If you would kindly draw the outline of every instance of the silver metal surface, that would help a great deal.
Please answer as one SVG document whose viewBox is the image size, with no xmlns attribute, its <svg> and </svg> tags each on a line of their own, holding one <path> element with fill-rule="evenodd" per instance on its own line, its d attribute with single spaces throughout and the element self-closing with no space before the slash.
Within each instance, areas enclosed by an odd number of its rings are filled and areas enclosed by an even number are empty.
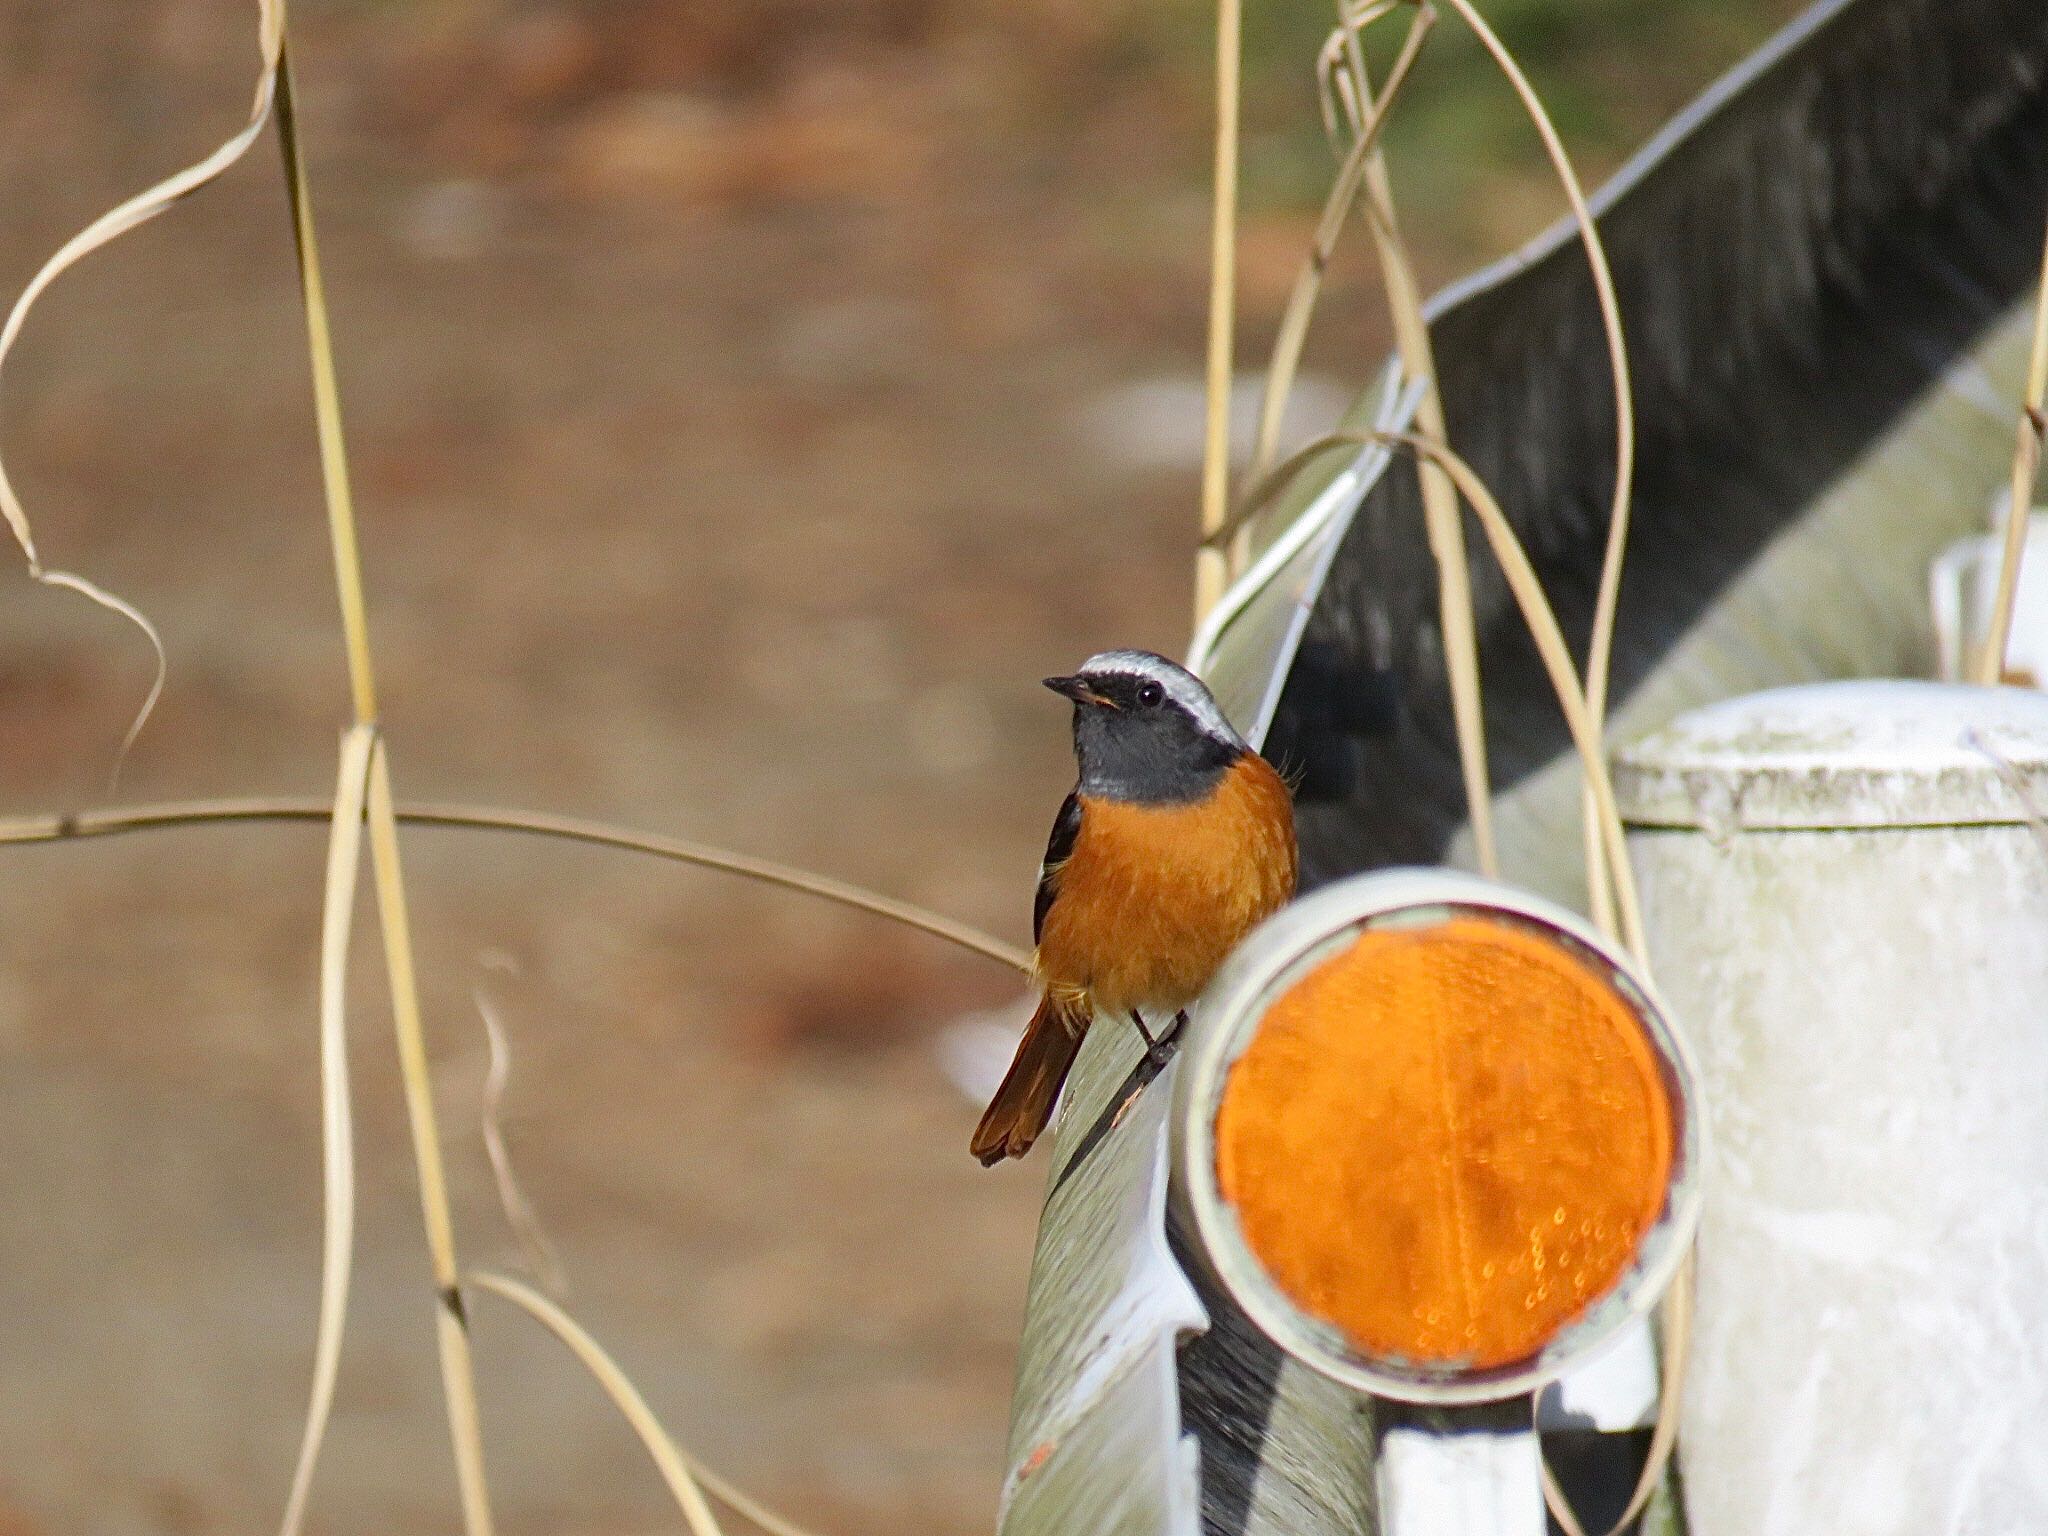
<svg viewBox="0 0 2048 1536">
<path fill-rule="evenodd" d="M 1111 1023 L 1089 1031 L 1049 1139 L 1049 1188 L 1031 1282 L 999 1530 L 1006 1536 L 1191 1536 L 1216 1528 L 1262 1536 L 1374 1536 L 1372 1428 L 1354 1395 L 1283 1356 L 1222 1296 L 1176 1264 L 1164 1203 L 1170 1082 L 1152 1079 L 1134 1030 Z"/>
<path fill-rule="evenodd" d="M 1851 677 L 1909 677 L 1934 670 L 1936 644 L 1925 612 L 1929 562 L 1956 536 L 1981 528 L 1987 497 L 2010 463 L 2012 418 L 1985 410 L 1977 395 L 2015 398 L 2024 367 L 2031 316 L 2019 311 L 1981 337 L 1967 360 L 1897 419 L 1854 470 L 1820 491 L 1800 520 L 1768 546 L 1717 603 L 1675 640 L 1657 668 L 1616 701 L 1608 739 L 1625 743 L 1640 739 L 1688 711 L 1775 685 Z M 1568 752 L 1496 797 L 1502 864 L 1506 877 L 1571 904 L 1583 900 L 1580 769 Z M 1471 863 L 1469 837 L 1461 833 L 1450 856 L 1453 863 Z M 1982 380 L 1982 389 L 1960 389 L 1955 381 L 1971 374 Z"/>
<path fill-rule="evenodd" d="M 1182 1445 L 1174 1377 L 1174 1345 L 1180 1333 L 1206 1327 L 1208 1315 L 1168 1250 L 1164 1221 L 1166 1084 L 1145 1092 L 1120 1084 L 1085 1126 L 1074 1116 L 1095 1095 L 1071 1091 L 1051 1149 L 1053 1172 L 1031 1284 L 1003 1501 L 1004 1529 L 1195 1536 L 1198 1493 L 1191 1444 Z M 1090 1045 L 1123 1045 L 1122 1052 L 1099 1051 L 1076 1090 L 1100 1086 L 1107 1057 L 1133 1067 L 1135 1032 L 1114 1022 L 1091 1035 Z"/>
</svg>

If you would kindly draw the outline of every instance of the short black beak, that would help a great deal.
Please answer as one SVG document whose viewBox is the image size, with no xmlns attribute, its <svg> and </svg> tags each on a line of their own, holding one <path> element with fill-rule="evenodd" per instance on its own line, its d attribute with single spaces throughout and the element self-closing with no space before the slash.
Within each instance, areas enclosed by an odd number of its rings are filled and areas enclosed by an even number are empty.
<svg viewBox="0 0 2048 1536">
<path fill-rule="evenodd" d="M 1090 704 L 1113 709 L 1117 708 L 1110 699 L 1094 690 L 1082 676 L 1048 677 L 1042 680 L 1045 687 L 1077 703 Z"/>
</svg>

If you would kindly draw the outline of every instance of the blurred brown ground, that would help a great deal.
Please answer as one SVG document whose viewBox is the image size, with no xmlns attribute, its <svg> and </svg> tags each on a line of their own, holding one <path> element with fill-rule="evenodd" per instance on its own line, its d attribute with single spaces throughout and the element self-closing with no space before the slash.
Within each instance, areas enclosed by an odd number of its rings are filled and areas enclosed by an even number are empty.
<svg viewBox="0 0 2048 1536">
<path fill-rule="evenodd" d="M 1187 631 L 1193 465 L 1135 469 L 1086 427 L 1105 390 L 1200 367 L 1207 44 L 1193 0 L 618 0 L 581 6 L 333 1 L 296 7 L 298 61 L 352 437 L 383 693 L 400 793 L 571 810 L 725 843 L 868 882 L 1020 940 L 1044 828 L 1068 777 L 1063 717 L 1034 680 L 1108 643 L 1179 648 Z M 472 990 L 486 988 L 515 1041 L 510 1140 L 575 1285 L 574 1304 L 688 1446 L 791 1513 L 839 1536 L 973 1531 L 991 1519 L 1043 1159 L 985 1174 L 964 1151 L 973 1112 L 935 1065 L 934 1030 L 1019 992 L 997 968 L 854 916 L 700 873 L 592 852 L 425 830 L 406 843 L 461 1239 L 469 1260 L 515 1264 L 476 1137 L 483 1045 Z M 265 1529 L 282 1506 L 309 1369 L 319 1241 L 314 989 L 321 854 L 317 829 L 249 827 L 8 853 L 0 892 L 0 1532 L 108 1536 Z M 220 185 L 63 279 L 39 310 L 8 375 L 5 440 L 47 556 L 130 596 L 162 625 L 171 683 L 116 798 L 328 791 L 346 703 L 284 211 L 269 140 Z M 225 0 L 0 0 L 0 293 L 106 205 L 213 147 L 247 103 L 254 7 Z M 456 1527 L 413 1188 L 367 905 L 353 986 L 363 1212 L 355 1316 L 313 1528 L 407 1532 Z M 505 1532 L 601 1535 L 676 1528 L 640 1451 L 570 1360 L 488 1299 L 476 1317 L 490 1464 Z M 10 576 L 0 591 L 0 811 L 98 804 L 113 747 L 147 677 L 140 641 L 92 607 Z M 1320 13 L 1254 44 L 1244 338 L 1262 348 L 1312 224 L 1318 161 L 1305 68 Z M 1554 29 L 1561 5 L 1520 3 L 1532 40 L 1583 64 L 1558 89 L 1623 103 L 1589 127 L 1595 168 L 1756 39 L 1789 3 L 1686 7 L 1691 52 Z M 1402 139 L 1427 272 L 1441 280 L 1553 216 L 1525 157 L 1439 174 L 1436 144 Z M 1324 306 L 1313 363 L 1350 385 L 1376 368 L 1385 333 L 1355 251 Z"/>
</svg>

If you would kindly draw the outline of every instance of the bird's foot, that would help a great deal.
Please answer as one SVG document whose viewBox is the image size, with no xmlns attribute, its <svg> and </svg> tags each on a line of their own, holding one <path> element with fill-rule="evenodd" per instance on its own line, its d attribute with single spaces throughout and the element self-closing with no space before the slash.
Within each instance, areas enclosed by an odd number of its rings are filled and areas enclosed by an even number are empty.
<svg viewBox="0 0 2048 1536">
<path fill-rule="evenodd" d="M 1173 1056 L 1174 1044 L 1186 1022 L 1185 1011 L 1176 1014 L 1172 1028 L 1156 1037 L 1148 1030 L 1140 1013 L 1134 1009 L 1131 1013 L 1132 1022 L 1145 1043 L 1147 1060 L 1156 1071 L 1163 1069 Z"/>
</svg>

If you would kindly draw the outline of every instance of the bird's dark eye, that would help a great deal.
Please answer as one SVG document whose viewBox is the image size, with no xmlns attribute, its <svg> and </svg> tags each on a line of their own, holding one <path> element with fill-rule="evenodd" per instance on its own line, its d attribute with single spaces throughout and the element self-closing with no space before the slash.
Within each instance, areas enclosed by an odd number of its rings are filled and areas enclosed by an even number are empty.
<svg viewBox="0 0 2048 1536">
<path fill-rule="evenodd" d="M 1142 684 L 1137 691 L 1137 699 L 1140 705 L 1149 708 L 1159 706 L 1164 700 L 1164 690 L 1158 683 L 1149 681 Z"/>
</svg>

